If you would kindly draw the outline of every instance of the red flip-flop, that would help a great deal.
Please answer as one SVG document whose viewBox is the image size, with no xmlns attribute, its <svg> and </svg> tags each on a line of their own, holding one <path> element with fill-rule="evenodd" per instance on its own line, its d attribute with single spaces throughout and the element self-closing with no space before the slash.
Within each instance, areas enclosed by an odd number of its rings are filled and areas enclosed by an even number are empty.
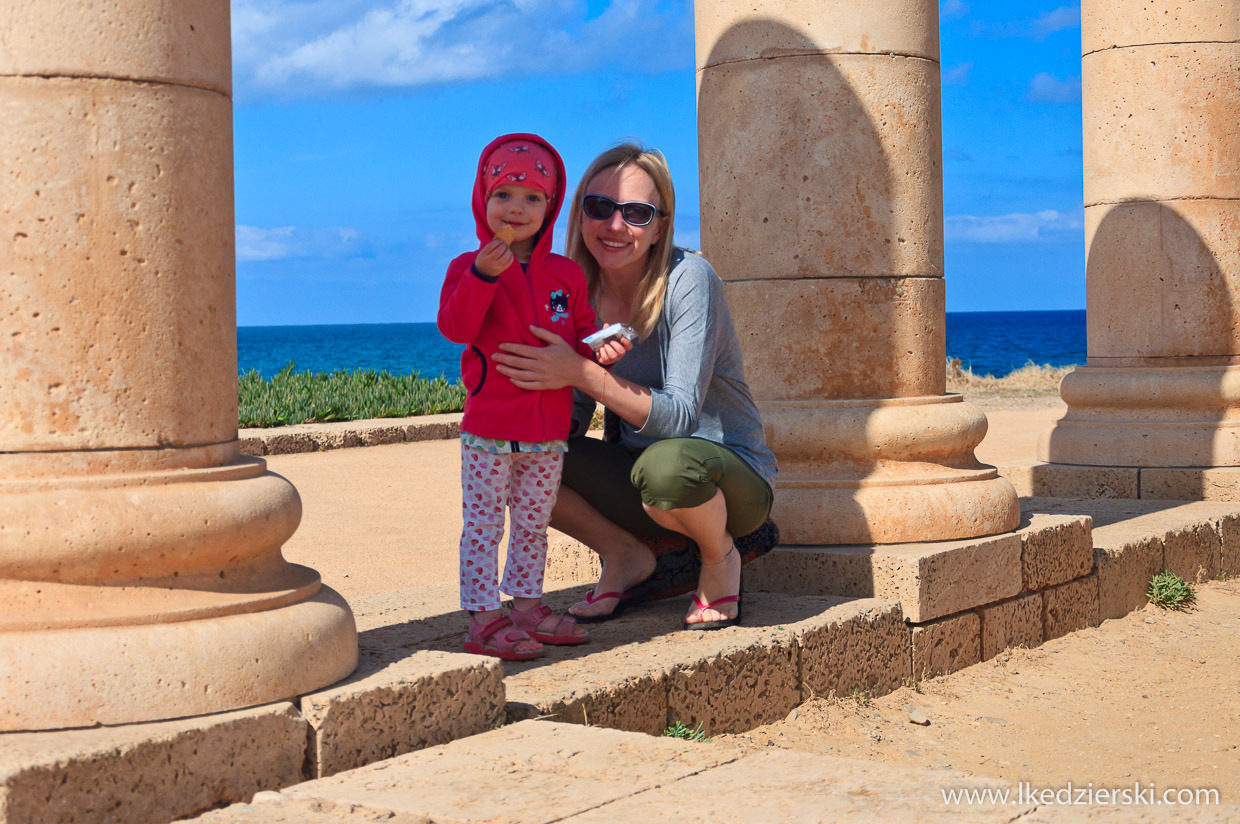
<svg viewBox="0 0 1240 824">
<path fill-rule="evenodd" d="M 639 599 L 625 593 L 615 592 L 608 592 L 595 596 L 593 588 L 585 594 L 585 605 L 592 605 L 604 599 L 611 598 L 617 599 L 617 603 L 612 612 L 606 614 L 593 616 L 583 616 L 569 613 L 569 616 L 579 623 L 601 623 L 617 617 L 631 606 L 640 603 Z"/>
</svg>

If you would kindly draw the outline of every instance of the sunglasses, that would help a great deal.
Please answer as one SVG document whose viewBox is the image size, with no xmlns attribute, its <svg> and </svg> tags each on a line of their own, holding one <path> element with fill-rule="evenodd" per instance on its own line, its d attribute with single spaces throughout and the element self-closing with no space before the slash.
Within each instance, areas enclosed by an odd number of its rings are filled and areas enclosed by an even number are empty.
<svg viewBox="0 0 1240 824">
<path fill-rule="evenodd" d="M 657 214 L 661 216 L 665 214 L 652 204 L 638 201 L 622 202 L 617 202 L 605 196 L 599 195 L 586 195 L 581 202 L 584 215 L 593 220 L 603 221 L 609 219 L 618 208 L 624 222 L 635 227 L 641 227 L 649 225 Z"/>
</svg>

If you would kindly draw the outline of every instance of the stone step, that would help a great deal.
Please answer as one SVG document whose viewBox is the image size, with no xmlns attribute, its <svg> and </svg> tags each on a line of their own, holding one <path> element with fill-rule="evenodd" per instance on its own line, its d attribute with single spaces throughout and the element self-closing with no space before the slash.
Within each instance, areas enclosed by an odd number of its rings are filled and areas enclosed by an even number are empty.
<svg viewBox="0 0 1240 824">
<path fill-rule="evenodd" d="M 1240 806 L 1158 808 L 1049 806 L 1016 799 L 1017 786 L 960 772 L 902 768 L 882 764 L 781 750 L 744 751 L 720 744 L 691 742 L 547 721 L 529 721 L 281 791 L 262 793 L 252 801 L 193 818 L 197 824 L 347 824 L 382 821 L 388 824 L 498 822 L 582 824 L 672 820 L 683 824 L 778 824 L 809 821 L 934 822 L 1049 824 L 1053 822 L 1219 822 L 1239 820 Z M 944 793 L 955 790 L 1011 794 L 1007 800 L 945 801 Z"/>
</svg>

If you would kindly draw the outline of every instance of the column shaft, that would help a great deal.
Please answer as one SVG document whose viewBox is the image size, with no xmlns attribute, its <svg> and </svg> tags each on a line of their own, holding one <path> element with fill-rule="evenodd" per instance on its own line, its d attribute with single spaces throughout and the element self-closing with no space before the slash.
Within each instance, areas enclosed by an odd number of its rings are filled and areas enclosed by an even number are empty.
<svg viewBox="0 0 1240 824">
<path fill-rule="evenodd" d="M 942 189 L 937 7 L 933 0 L 901 0 L 895 3 L 718 1 L 696 4 L 703 250 L 727 284 L 728 298 L 745 354 L 747 375 L 781 466 L 775 517 L 791 544 L 880 543 L 966 538 L 1010 530 L 1019 518 L 1012 486 L 972 456 L 987 427 L 982 412 L 945 391 Z"/>
<path fill-rule="evenodd" d="M 1235 241 L 1240 235 L 1240 90 L 1240 0 L 1199 0 L 1193 3 L 1151 4 L 1138 0 L 1093 1 L 1082 4 L 1082 68 L 1088 319 L 1088 364 L 1067 376 L 1060 387 L 1069 410 L 1043 441 L 1040 458 L 1054 462 L 1091 465 L 1198 467 L 1240 465 L 1240 253 Z"/>
<path fill-rule="evenodd" d="M 0 502 L 0 732 L 125 723 L 214 712 L 286 698 L 339 680 L 356 666 L 356 635 L 350 610 L 311 570 L 284 562 L 279 549 L 298 526 L 301 504 L 293 486 L 238 449 L 229 0 L 135 0 L 117 5 L 85 0 L 49 0 L 0 7 L 0 225 L 7 234 L 0 246 Z"/>
</svg>

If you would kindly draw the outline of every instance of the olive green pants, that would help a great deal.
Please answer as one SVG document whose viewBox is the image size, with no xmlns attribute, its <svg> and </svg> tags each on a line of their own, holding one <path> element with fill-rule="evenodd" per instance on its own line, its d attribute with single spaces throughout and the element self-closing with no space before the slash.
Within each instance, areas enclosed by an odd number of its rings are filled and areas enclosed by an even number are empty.
<svg viewBox="0 0 1240 824">
<path fill-rule="evenodd" d="M 641 452 L 631 452 L 619 444 L 584 437 L 570 439 L 561 483 L 583 496 L 599 513 L 632 534 L 656 537 L 678 534 L 655 523 L 644 510 L 643 503 L 664 510 L 691 508 L 707 503 L 719 490 L 723 492 L 727 510 L 727 532 L 734 537 L 745 535 L 758 528 L 769 516 L 773 500 L 771 488 L 747 463 L 727 447 L 699 438 L 662 439 Z"/>
</svg>

